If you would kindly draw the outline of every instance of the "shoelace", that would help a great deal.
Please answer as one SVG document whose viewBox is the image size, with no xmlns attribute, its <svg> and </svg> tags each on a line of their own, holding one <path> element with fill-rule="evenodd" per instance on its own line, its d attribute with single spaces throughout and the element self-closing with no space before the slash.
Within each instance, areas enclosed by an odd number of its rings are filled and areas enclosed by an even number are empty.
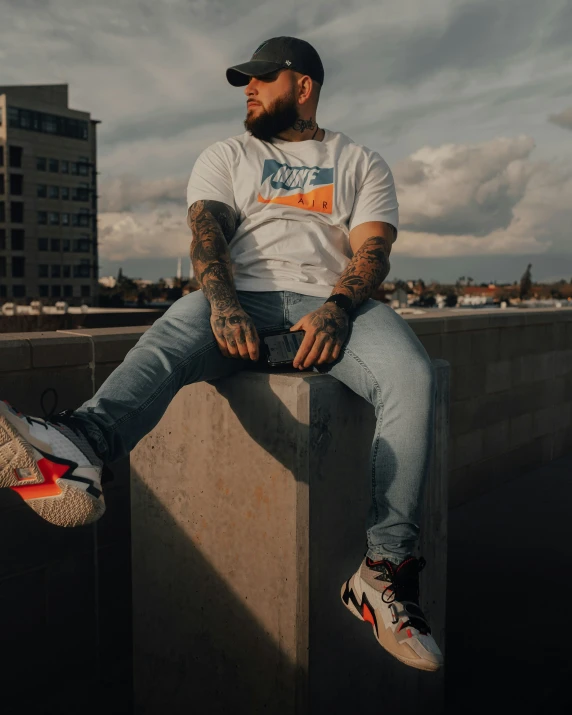
<svg viewBox="0 0 572 715">
<path fill-rule="evenodd" d="M 382 601 L 390 607 L 396 601 L 402 604 L 410 618 L 402 624 L 399 629 L 410 626 L 418 630 L 421 634 L 426 635 L 432 632 L 419 605 L 419 583 L 418 574 L 426 567 L 426 560 L 422 557 L 417 560 L 417 573 L 412 577 L 399 579 L 399 569 L 390 574 L 392 581 L 383 591 L 381 595 Z"/>
<path fill-rule="evenodd" d="M 25 415 L 25 418 L 29 424 L 42 424 L 47 431 L 49 424 L 56 426 L 61 425 L 66 427 L 75 434 L 82 437 L 88 441 L 91 446 L 91 441 L 86 431 L 78 420 L 73 417 L 73 409 L 66 409 L 56 414 L 56 410 L 58 403 L 58 392 L 53 388 L 47 388 L 40 394 L 40 405 L 43 413 L 42 417 L 44 424 Z M 102 484 L 114 480 L 114 474 L 107 465 L 103 463 L 101 476 Z M 45 408 L 44 401 L 46 396 L 49 392 L 53 393 L 54 399 L 53 405 L 49 411 Z"/>
</svg>

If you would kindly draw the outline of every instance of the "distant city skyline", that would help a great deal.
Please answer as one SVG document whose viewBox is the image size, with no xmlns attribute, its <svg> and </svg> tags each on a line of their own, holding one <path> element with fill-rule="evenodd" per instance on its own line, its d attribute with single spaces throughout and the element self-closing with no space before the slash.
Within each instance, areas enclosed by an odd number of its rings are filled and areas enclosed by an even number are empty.
<svg viewBox="0 0 572 715">
<path fill-rule="evenodd" d="M 470 273 L 478 282 L 518 280 L 530 261 L 535 279 L 572 277 L 572 98 L 569 68 L 572 64 L 572 14 L 568 0 L 503 0 L 433 0 L 407 0 L 399 4 L 383 0 L 294 0 L 286 5 L 276 0 L 215 0 L 205 3 L 170 0 L 167 9 L 145 0 L 125 0 L 120 6 L 109 0 L 84 8 L 69 0 L 38 4 L 10 0 L 0 30 L 1 63 L 0 84 L 69 83 L 71 107 L 80 107 L 102 122 L 98 129 L 100 275 L 112 274 L 120 264 L 127 273 L 155 280 L 182 255 L 184 274 L 190 236 L 186 223 L 185 188 L 196 157 L 209 144 L 244 131 L 245 95 L 225 82 L 225 68 L 248 58 L 263 39 L 282 34 L 298 35 L 316 45 L 327 71 L 318 114 L 318 125 L 342 132 L 381 153 L 394 172 L 400 206 L 400 233 L 393 250 L 391 276 L 446 280 Z"/>
</svg>

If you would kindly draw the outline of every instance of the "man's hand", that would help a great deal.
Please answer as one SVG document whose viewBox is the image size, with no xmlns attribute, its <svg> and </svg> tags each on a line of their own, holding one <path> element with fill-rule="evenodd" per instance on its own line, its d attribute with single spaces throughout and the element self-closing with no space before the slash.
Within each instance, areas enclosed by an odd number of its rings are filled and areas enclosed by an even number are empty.
<svg viewBox="0 0 572 715">
<path fill-rule="evenodd" d="M 306 315 L 291 327 L 290 331 L 305 330 L 304 340 L 300 346 L 293 362 L 295 368 L 305 369 L 314 364 L 330 363 L 337 359 L 349 332 L 349 318 L 346 312 L 332 303 L 326 303 L 316 310 Z"/>
<path fill-rule="evenodd" d="M 259 346 L 260 340 L 253 322 L 249 315 L 239 306 L 217 311 L 215 307 L 211 307 L 211 314 L 210 323 L 219 348 L 223 356 L 256 361 L 259 357 Z"/>
</svg>

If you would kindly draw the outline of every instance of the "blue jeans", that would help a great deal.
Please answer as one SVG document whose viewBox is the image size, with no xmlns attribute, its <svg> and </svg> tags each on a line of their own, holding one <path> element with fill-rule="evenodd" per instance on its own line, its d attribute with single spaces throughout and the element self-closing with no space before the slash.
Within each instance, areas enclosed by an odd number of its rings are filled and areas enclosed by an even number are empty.
<svg viewBox="0 0 572 715">
<path fill-rule="evenodd" d="M 367 526 L 368 556 L 399 560 L 413 553 L 418 537 L 422 490 L 428 471 L 432 441 L 435 394 L 434 372 L 428 355 L 409 325 L 387 305 L 369 299 L 354 313 L 349 336 L 336 363 L 313 366 L 314 371 L 327 372 L 374 406 L 377 423 L 371 451 L 371 503 Z M 143 335 L 93 397 L 73 413 L 82 422 L 96 449 L 105 461 L 111 462 L 127 454 L 160 420 L 174 396 L 185 385 L 231 375 L 250 363 L 239 358 L 226 358 L 220 353 L 210 326 L 210 305 L 200 290 L 180 298 Z M 302 317 L 322 305 L 325 299 L 283 291 L 265 292 L 237 291 L 241 306 L 252 318 L 258 331 L 291 327 Z"/>
</svg>

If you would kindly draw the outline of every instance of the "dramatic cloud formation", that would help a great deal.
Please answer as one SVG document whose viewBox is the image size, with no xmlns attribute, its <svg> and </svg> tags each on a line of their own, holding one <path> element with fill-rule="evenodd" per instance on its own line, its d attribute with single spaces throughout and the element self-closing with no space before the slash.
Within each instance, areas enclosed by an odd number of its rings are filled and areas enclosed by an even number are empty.
<svg viewBox="0 0 572 715">
<path fill-rule="evenodd" d="M 111 0 L 80 6 L 72 0 L 5 0 L 0 33 L 1 84 L 70 83 L 71 106 L 89 111 L 101 122 L 98 131 L 101 206 L 100 229 L 102 272 L 107 263 L 147 255 L 147 277 L 154 277 L 154 257 L 188 255 L 189 233 L 185 223 L 184 189 L 196 157 L 210 143 L 241 132 L 245 108 L 243 91 L 227 85 L 225 67 L 248 58 L 263 39 L 282 34 L 298 35 L 315 44 L 323 59 L 327 73 L 317 121 L 379 151 L 394 169 L 402 212 L 402 228 L 395 250 L 420 255 L 493 254 L 524 251 L 572 251 L 565 227 L 572 222 L 565 192 L 570 190 L 571 143 L 563 141 L 572 127 L 569 68 L 572 63 L 572 6 L 568 0 L 435 0 L 429 4 L 423 0 L 293 0 L 287 4 L 276 0 L 124 0 L 119 4 Z"/>
</svg>

